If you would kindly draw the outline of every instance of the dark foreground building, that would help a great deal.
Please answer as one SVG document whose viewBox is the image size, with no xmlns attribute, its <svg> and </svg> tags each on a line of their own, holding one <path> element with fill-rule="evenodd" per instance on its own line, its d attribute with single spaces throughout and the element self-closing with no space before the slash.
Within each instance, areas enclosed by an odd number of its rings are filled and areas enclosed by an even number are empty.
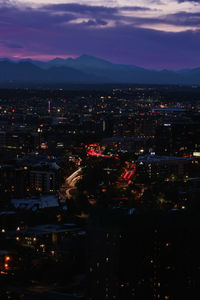
<svg viewBox="0 0 200 300">
<path fill-rule="evenodd" d="M 200 295 L 200 246 L 198 242 L 198 238 L 200 233 L 200 224 L 199 220 L 200 214 L 172 210 L 168 212 L 138 212 L 132 210 L 131 214 L 123 214 L 113 211 L 95 215 L 91 223 L 89 231 L 88 274 L 88 283 L 86 300 L 100 300 L 113 299 L 120 300 L 139 299 L 143 300 L 160 299 L 164 300 L 195 299 L 199 299 Z"/>
</svg>

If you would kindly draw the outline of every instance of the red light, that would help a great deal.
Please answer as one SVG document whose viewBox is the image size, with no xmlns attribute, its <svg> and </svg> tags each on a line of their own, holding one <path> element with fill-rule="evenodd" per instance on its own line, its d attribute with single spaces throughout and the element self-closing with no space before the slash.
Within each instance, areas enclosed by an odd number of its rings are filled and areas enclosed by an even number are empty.
<svg viewBox="0 0 200 300">
<path fill-rule="evenodd" d="M 129 173 L 127 170 L 124 176 L 125 181 Z"/>
<path fill-rule="evenodd" d="M 136 167 L 133 163 L 131 166 L 133 170 L 131 171 L 126 171 L 124 175 L 123 176 L 124 180 L 129 181 L 130 178 L 134 175 L 135 175 L 136 169 Z"/>
<path fill-rule="evenodd" d="M 130 179 L 134 172 L 130 172 L 127 178 L 128 179 Z"/>
<path fill-rule="evenodd" d="M 12 109 L 12 113 L 15 113 L 15 109 Z"/>
<path fill-rule="evenodd" d="M 98 152 L 100 153 L 96 152 L 93 148 L 89 150 L 88 149 L 87 154 L 91 156 L 102 157 L 109 157 L 111 156 L 105 155 L 100 152 Z"/>
<path fill-rule="evenodd" d="M 101 149 L 100 145 L 96 144 L 90 144 L 88 147 L 86 144 L 85 148 L 87 148 L 87 155 L 99 157 L 105 157 L 110 158 L 113 156 L 103 154 L 101 153 Z M 115 157 L 115 159 L 120 159 L 117 157 Z"/>
<path fill-rule="evenodd" d="M 42 143 L 40 147 L 42 148 L 40 149 L 47 149 L 49 147 L 44 143 Z"/>
</svg>

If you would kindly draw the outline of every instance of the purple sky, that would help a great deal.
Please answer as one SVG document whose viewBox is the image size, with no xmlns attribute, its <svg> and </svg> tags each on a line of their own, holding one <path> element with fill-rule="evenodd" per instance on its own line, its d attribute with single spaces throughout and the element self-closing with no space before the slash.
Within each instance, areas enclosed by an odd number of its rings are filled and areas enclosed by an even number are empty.
<svg viewBox="0 0 200 300">
<path fill-rule="evenodd" d="M 79 2 L 72 0 L 1 0 L 0 7 L 0 57 L 25 58 L 29 57 L 34 59 L 47 60 L 57 57 L 75 57 L 85 54 L 96 56 L 116 63 L 131 64 L 144 67 L 160 69 L 164 68 L 175 69 L 194 67 L 200 67 L 200 0 L 192 1 L 174 0 L 80 0 Z"/>
</svg>

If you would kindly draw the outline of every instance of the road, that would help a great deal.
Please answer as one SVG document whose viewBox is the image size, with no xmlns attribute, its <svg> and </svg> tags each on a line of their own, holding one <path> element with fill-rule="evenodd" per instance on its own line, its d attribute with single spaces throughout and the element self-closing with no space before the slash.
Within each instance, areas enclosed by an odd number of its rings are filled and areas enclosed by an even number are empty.
<svg viewBox="0 0 200 300">
<path fill-rule="evenodd" d="M 66 202 L 66 199 L 71 199 L 72 197 L 71 191 L 76 190 L 76 186 L 77 182 L 82 178 L 81 172 L 82 174 L 82 168 L 80 168 L 74 172 L 68 177 L 65 180 L 65 182 L 61 187 L 59 191 L 59 197 L 61 202 Z"/>
</svg>

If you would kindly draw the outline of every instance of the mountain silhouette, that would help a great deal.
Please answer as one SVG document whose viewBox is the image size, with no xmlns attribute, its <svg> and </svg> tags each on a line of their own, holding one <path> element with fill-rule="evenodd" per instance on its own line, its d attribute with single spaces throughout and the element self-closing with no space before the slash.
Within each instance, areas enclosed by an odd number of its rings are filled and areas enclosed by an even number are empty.
<svg viewBox="0 0 200 300">
<path fill-rule="evenodd" d="M 14 82 L 33 83 L 62 83 L 87 84 L 120 83 L 143 84 L 169 84 L 192 85 L 200 85 L 200 68 L 179 70 L 175 71 L 165 70 L 158 71 L 141 68 L 133 65 L 129 65 L 115 64 L 102 59 L 87 55 L 83 55 L 75 59 L 71 58 L 64 59 L 60 58 L 56 58 L 47 62 L 39 61 L 30 59 L 26 59 L 15 61 L 5 58 L 0 59 L 0 82 L 2 87 L 2 83 Z"/>
</svg>

